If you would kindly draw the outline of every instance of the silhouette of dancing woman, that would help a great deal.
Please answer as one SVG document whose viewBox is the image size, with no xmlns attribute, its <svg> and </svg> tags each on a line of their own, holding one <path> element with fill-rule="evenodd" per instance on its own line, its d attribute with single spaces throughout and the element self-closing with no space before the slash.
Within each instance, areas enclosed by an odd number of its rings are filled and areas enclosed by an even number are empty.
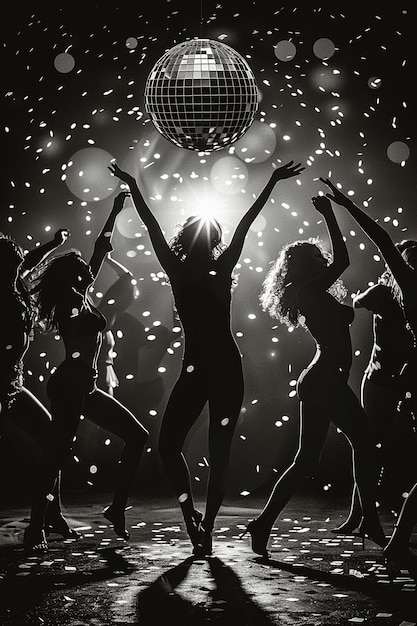
<svg viewBox="0 0 417 626">
<path fill-rule="evenodd" d="M 125 527 L 125 509 L 131 485 L 147 439 L 148 433 L 131 412 L 112 396 L 96 387 L 97 371 L 97 361 L 106 320 L 92 304 L 88 296 L 88 289 L 94 281 L 101 267 L 105 256 L 112 249 L 110 239 L 116 218 L 123 207 L 126 192 L 117 194 L 110 215 L 96 241 L 90 263 L 86 263 L 76 249 L 49 260 L 38 278 L 34 291 L 38 298 L 40 318 L 46 331 L 51 330 L 60 334 L 65 347 L 65 358 L 49 378 L 47 385 L 47 393 L 51 403 L 52 422 L 48 441 L 42 457 L 36 490 L 32 504 L 30 523 L 25 531 L 24 545 L 27 549 L 46 550 L 47 545 L 43 530 L 45 514 L 58 470 L 62 467 L 71 449 L 81 415 L 120 437 L 125 443 L 117 471 L 113 503 L 105 509 L 103 514 L 113 525 L 116 535 L 128 540 L 129 534 Z"/>
<path fill-rule="evenodd" d="M 24 358 L 29 348 L 37 313 L 35 305 L 29 293 L 27 285 L 31 272 L 55 250 L 67 240 L 68 232 L 65 228 L 55 232 L 53 239 L 25 254 L 23 250 L 10 236 L 0 234 L 0 288 L 2 295 L 2 322 L 7 332 L 3 332 L 0 344 L 1 373 L 0 382 L 0 434 L 14 443 L 34 464 L 39 462 L 51 420 L 51 415 L 47 409 L 40 401 L 24 384 Z M 45 523 L 46 533 L 55 532 L 66 538 L 80 536 L 77 532 L 70 528 L 61 511 L 60 490 L 60 473 L 55 484 L 53 505 L 49 508 Z"/>
<path fill-rule="evenodd" d="M 341 303 L 347 292 L 339 278 L 349 264 L 348 252 L 329 200 L 323 196 L 312 197 L 313 206 L 325 219 L 333 250 L 333 258 L 322 250 L 314 240 L 298 241 L 285 246 L 266 276 L 260 296 L 261 308 L 290 326 L 304 325 L 316 341 L 316 353 L 309 365 L 302 372 L 297 382 L 297 391 L 300 403 L 299 447 L 293 462 L 277 481 L 259 516 L 250 522 L 241 537 L 250 532 L 252 551 L 265 557 L 269 556 L 267 546 L 272 527 L 277 518 L 313 465 L 318 462 L 331 421 L 344 433 L 352 448 L 354 474 L 361 500 L 363 515 L 360 531 L 382 546 L 386 541 L 379 521 L 375 501 L 376 474 L 374 464 L 374 448 L 366 417 L 358 399 L 347 382 L 352 361 L 350 326 L 353 320 L 353 309 Z"/>
<path fill-rule="evenodd" d="M 343 193 L 328 179 L 322 179 L 333 193 L 327 195 L 336 203 L 346 209 L 353 218 L 377 247 L 394 278 L 398 288 L 398 295 L 407 321 L 413 333 L 415 343 L 417 336 L 417 246 L 408 247 L 401 253 L 386 230 L 382 227 L 361 209 L 348 197 Z M 417 558 L 409 549 L 409 541 L 414 527 L 417 522 L 417 482 L 412 488 L 405 499 L 390 539 L 384 550 L 384 555 L 389 559 L 417 563 Z M 417 350 L 413 349 L 409 360 L 404 367 L 401 376 L 403 388 L 403 397 L 402 402 L 408 404 L 415 417 L 417 413 L 416 401 L 417 397 L 416 387 L 417 373 Z"/>
<path fill-rule="evenodd" d="M 279 181 L 295 176 L 304 169 L 292 162 L 274 170 L 268 183 L 238 224 L 229 246 L 223 243 L 221 226 L 215 219 L 208 220 L 194 216 L 187 219 L 178 234 L 168 244 L 156 219 L 145 202 L 134 178 L 113 163 L 109 169 L 129 186 L 138 214 L 147 228 L 157 257 L 170 281 L 177 311 L 184 330 L 185 344 L 181 371 L 168 401 L 160 429 L 159 450 L 165 469 L 181 508 L 187 530 L 196 555 L 208 555 L 212 553 L 212 531 L 216 517 L 224 498 L 230 451 L 233 435 L 242 404 L 244 387 L 241 354 L 231 331 L 231 308 L 232 292 L 235 280 L 233 271 L 241 253 L 248 229 L 265 204 L 275 184 Z M 182 451 L 186 437 L 207 402 L 209 406 L 209 444 L 210 472 L 208 481 L 205 516 L 195 509 L 187 463 Z"/>
<path fill-rule="evenodd" d="M 409 468 L 411 454 L 405 454 L 404 445 L 411 445 L 413 436 L 411 415 L 399 414 L 398 407 L 402 394 L 401 373 L 414 348 L 414 337 L 407 323 L 401 306 L 395 294 L 391 272 L 387 268 L 375 283 L 362 292 L 357 292 L 351 301 L 355 309 L 365 309 L 372 312 L 372 325 L 373 343 L 368 363 L 363 375 L 361 385 L 361 402 L 380 447 L 378 451 L 378 469 L 379 473 L 378 492 L 378 499 L 381 505 L 398 514 L 403 501 L 401 494 L 409 488 Z M 351 507 L 347 520 L 332 532 L 341 533 L 349 533 L 356 529 L 360 522 L 362 515 L 357 488 L 353 488 Z M 395 245 L 400 251 L 417 242 L 408 240 Z M 403 446 L 402 459 L 397 458 L 397 446 Z"/>
</svg>

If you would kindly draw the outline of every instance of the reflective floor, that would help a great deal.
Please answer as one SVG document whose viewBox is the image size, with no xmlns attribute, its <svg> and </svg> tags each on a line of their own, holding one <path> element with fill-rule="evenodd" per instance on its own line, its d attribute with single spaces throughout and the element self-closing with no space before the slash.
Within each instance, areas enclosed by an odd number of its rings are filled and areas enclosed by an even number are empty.
<svg viewBox="0 0 417 626">
<path fill-rule="evenodd" d="M 74 625 L 143 624 L 155 626 L 171 623 L 192 626 L 211 624 L 226 626 L 279 625 L 307 625 L 312 626 L 358 624 L 393 626 L 417 624 L 417 574 L 400 563 L 385 563 L 380 547 L 370 541 L 363 543 L 359 537 L 336 535 L 330 531 L 344 519 L 347 505 L 345 501 L 324 501 L 308 495 L 293 498 L 276 522 L 270 544 L 271 559 L 266 561 L 251 552 L 249 535 L 238 539 L 248 521 L 260 511 L 263 501 L 243 497 L 237 502 L 225 501 L 215 529 L 213 557 L 193 560 L 190 545 L 179 510 L 174 500 L 168 497 L 153 501 L 132 498 L 126 516 L 130 537 L 129 542 L 117 538 L 101 511 L 109 498 L 104 494 L 84 502 L 79 496 L 65 499 L 65 511 L 70 523 L 83 534 L 79 540 L 64 540 L 57 535 L 50 535 L 48 552 L 41 556 L 26 556 L 22 546 L 23 530 L 27 523 L 28 509 L 10 509 L 2 512 L 0 520 L 0 625 Z M 380 513 L 386 535 L 390 534 L 394 521 L 390 515 Z"/>
</svg>

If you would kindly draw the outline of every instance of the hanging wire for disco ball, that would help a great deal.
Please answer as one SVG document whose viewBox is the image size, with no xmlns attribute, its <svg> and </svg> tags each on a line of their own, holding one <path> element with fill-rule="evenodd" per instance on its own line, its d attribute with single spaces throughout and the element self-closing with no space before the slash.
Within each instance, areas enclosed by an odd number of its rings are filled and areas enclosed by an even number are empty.
<svg viewBox="0 0 417 626">
<path fill-rule="evenodd" d="M 157 130 L 167 139 L 179 147 L 199 151 L 208 151 L 219 150 L 236 141 L 247 131 L 254 119 L 258 106 L 258 91 L 255 78 L 246 60 L 232 48 L 217 41 L 200 38 L 181 43 L 168 50 L 155 64 L 148 76 L 145 87 L 145 108 Z"/>
</svg>

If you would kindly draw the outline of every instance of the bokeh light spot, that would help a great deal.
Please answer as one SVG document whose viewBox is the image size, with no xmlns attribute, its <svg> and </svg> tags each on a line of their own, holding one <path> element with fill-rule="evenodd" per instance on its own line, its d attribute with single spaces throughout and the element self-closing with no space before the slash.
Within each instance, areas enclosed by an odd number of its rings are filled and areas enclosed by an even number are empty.
<svg viewBox="0 0 417 626">
<path fill-rule="evenodd" d="M 240 158 L 247 163 L 258 163 L 263 162 L 270 158 L 276 149 L 276 135 L 273 129 L 266 124 L 258 121 L 254 121 L 251 127 L 242 138 L 235 143 L 235 154 Z"/>
<path fill-rule="evenodd" d="M 141 236 L 141 232 L 142 224 L 136 210 L 132 207 L 127 206 L 120 212 L 116 219 L 116 228 L 120 234 L 127 238 L 132 239 L 137 238 Z"/>
<path fill-rule="evenodd" d="M 211 169 L 210 178 L 212 184 L 216 190 L 224 194 L 230 195 L 234 195 L 240 192 L 246 187 L 248 180 L 248 172 L 246 167 L 239 159 L 230 156 L 218 159 Z"/>
<path fill-rule="evenodd" d="M 286 40 L 282 40 L 276 44 L 274 48 L 274 53 L 277 58 L 281 61 L 286 62 L 291 61 L 296 55 L 296 46 L 290 41 Z"/>
<path fill-rule="evenodd" d="M 54 66 L 57 71 L 61 73 L 69 73 L 74 69 L 75 65 L 75 60 L 73 56 L 69 53 L 60 53 L 55 57 L 54 62 Z"/>
<path fill-rule="evenodd" d="M 388 145 L 387 151 L 387 155 L 390 160 L 395 163 L 400 163 L 407 160 L 410 155 L 410 150 L 409 146 L 405 143 L 401 141 L 395 141 Z"/>
<path fill-rule="evenodd" d="M 334 55 L 336 49 L 333 41 L 327 38 L 318 38 L 313 45 L 313 52 L 316 57 L 322 60 L 326 60 L 330 58 Z"/>
<path fill-rule="evenodd" d="M 252 223 L 250 227 L 250 229 L 254 232 L 260 232 L 264 230 L 266 228 L 267 222 L 266 218 L 262 215 L 258 215 Z"/>
<path fill-rule="evenodd" d="M 98 148 L 93 147 L 82 149 L 78 151 L 69 159 L 65 172 L 65 181 L 68 188 L 75 196 L 82 200 L 89 202 L 93 202 L 105 199 L 113 193 L 119 184 L 119 180 L 111 174 L 108 168 L 113 157 L 110 153 L 105 150 Z"/>
<path fill-rule="evenodd" d="M 138 40 L 134 37 L 128 37 L 126 41 L 126 47 L 129 49 L 135 49 L 138 45 Z"/>
</svg>

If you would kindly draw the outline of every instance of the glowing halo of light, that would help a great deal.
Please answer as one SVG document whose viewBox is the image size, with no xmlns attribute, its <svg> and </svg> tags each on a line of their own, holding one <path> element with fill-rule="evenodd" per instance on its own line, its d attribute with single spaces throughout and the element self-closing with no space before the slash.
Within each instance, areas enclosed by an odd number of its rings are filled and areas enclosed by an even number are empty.
<svg viewBox="0 0 417 626">
<path fill-rule="evenodd" d="M 188 225 L 195 224 L 197 225 L 196 231 L 192 240 L 191 247 L 193 246 L 196 240 L 200 238 L 200 233 L 204 228 L 206 235 L 208 241 L 210 237 L 211 224 L 217 229 L 218 227 L 217 217 L 216 219 L 213 214 L 204 214 L 200 212 L 187 219 L 187 222 L 189 219 Z M 191 373 L 194 369 L 194 365 L 189 365 L 186 372 Z M 176 230 L 181 227 L 178 223 Z"/>
<path fill-rule="evenodd" d="M 57 71 L 61 73 L 69 73 L 74 69 L 75 65 L 75 60 L 73 56 L 69 53 L 64 52 L 59 54 L 55 56 L 54 61 L 54 66 Z"/>
<path fill-rule="evenodd" d="M 316 57 L 322 60 L 327 60 L 331 58 L 334 54 L 336 49 L 335 45 L 332 40 L 324 37 L 316 40 L 313 46 L 313 52 Z"/>
<path fill-rule="evenodd" d="M 119 184 L 119 180 L 112 175 L 108 168 L 113 158 L 113 156 L 106 150 L 94 147 L 88 147 L 80 150 L 74 153 L 67 163 L 65 170 L 65 183 L 72 194 L 84 201 L 93 202 L 105 199 L 113 193 Z"/>
<path fill-rule="evenodd" d="M 283 62 L 287 62 L 293 60 L 296 55 L 297 50 L 295 44 L 288 40 L 280 40 L 274 47 L 274 53 L 278 60 Z"/>
<path fill-rule="evenodd" d="M 215 162 L 210 171 L 210 179 L 213 186 L 220 193 L 228 195 L 235 195 L 241 192 L 246 187 L 248 180 L 248 170 L 244 163 L 236 157 L 230 156 L 219 158 L 216 162 Z"/>
<path fill-rule="evenodd" d="M 407 160 L 410 155 L 410 150 L 409 146 L 405 143 L 401 141 L 395 141 L 390 143 L 387 149 L 387 155 L 390 160 L 395 163 L 400 163 Z"/>
<path fill-rule="evenodd" d="M 214 197 L 210 198 L 209 194 L 205 194 L 205 196 L 199 198 L 198 202 L 194 203 L 193 211 L 199 219 L 210 220 L 218 215 L 221 204 L 216 201 Z"/>
<path fill-rule="evenodd" d="M 258 163 L 263 162 L 270 158 L 275 151 L 277 141 L 275 131 L 269 126 L 262 122 L 254 121 L 251 127 L 242 138 L 237 141 L 234 146 L 234 154 L 247 163 Z"/>
</svg>

